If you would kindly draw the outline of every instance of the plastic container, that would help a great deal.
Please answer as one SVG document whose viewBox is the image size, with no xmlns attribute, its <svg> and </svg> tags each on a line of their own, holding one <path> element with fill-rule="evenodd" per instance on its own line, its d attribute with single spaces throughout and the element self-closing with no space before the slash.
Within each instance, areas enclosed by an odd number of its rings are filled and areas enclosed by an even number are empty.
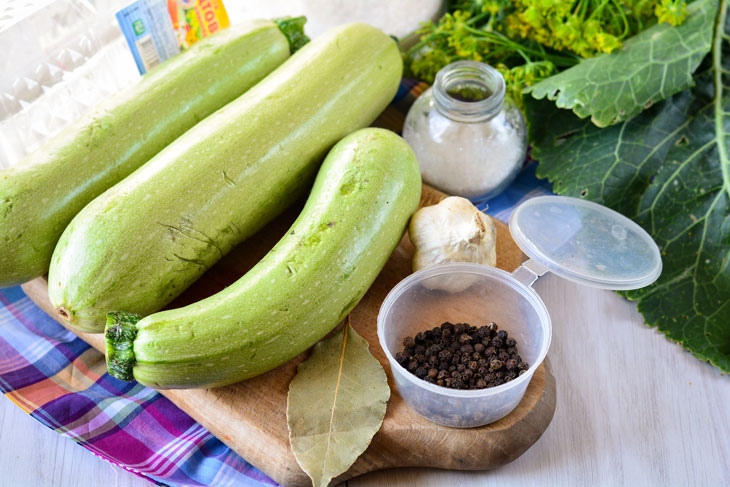
<svg viewBox="0 0 730 487">
<path fill-rule="evenodd" d="M 476 427 L 496 421 L 507 415 L 519 404 L 535 371 L 544 360 L 550 346 L 552 331 L 549 313 L 540 297 L 531 287 L 538 277 L 549 271 L 574 281 L 605 289 L 636 289 L 654 282 L 660 274 L 662 266 L 659 250 L 649 235 L 640 227 L 619 213 L 597 204 L 574 198 L 555 196 L 545 196 L 528 200 L 514 211 L 510 220 L 510 230 L 516 243 L 531 258 L 511 274 L 489 266 L 467 263 L 453 263 L 434 266 L 414 273 L 399 283 L 387 296 L 378 315 L 378 337 L 388 359 L 399 393 L 414 410 L 431 421 L 451 427 Z M 395 354 L 402 349 L 403 339 L 439 325 L 446 321 L 480 326 L 492 321 L 516 339 L 519 354 L 530 366 L 526 373 L 500 386 L 478 390 L 456 390 L 438 386 L 419 379 L 402 367 L 395 359 Z"/>
<path fill-rule="evenodd" d="M 383 303 L 378 319 L 378 333 L 381 345 L 386 352 L 399 393 L 413 409 L 423 416 L 440 424 L 456 427 L 472 427 L 490 423 L 504 417 L 518 405 L 535 371 L 547 354 L 551 338 L 551 323 L 547 309 L 537 294 L 530 288 L 523 285 L 507 272 L 484 265 L 465 263 L 453 263 L 431 267 L 412 274 L 396 286 Z M 464 322 L 477 326 L 493 321 L 517 340 L 520 355 L 530 366 L 526 373 L 500 386 L 479 390 L 457 390 L 445 388 L 421 380 L 406 370 L 395 361 L 395 354 L 401 350 L 404 338 L 446 322 L 458 323 Z M 470 286 L 455 293 L 440 288 L 449 288 L 449 280 L 472 281 Z"/>
</svg>

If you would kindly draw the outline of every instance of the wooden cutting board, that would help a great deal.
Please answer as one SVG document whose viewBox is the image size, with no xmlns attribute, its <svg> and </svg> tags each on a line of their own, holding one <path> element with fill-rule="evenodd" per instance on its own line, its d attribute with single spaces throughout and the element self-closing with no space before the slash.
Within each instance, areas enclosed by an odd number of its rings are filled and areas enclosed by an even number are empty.
<svg viewBox="0 0 730 487">
<path fill-rule="evenodd" d="M 467 470 L 491 469 L 512 461 L 529 448 L 543 433 L 552 419 L 555 407 L 555 381 L 546 363 L 537 369 L 522 401 L 514 411 L 500 421 L 479 428 L 457 429 L 440 426 L 421 417 L 408 407 L 397 392 L 388 363 L 377 339 L 376 320 L 380 305 L 389 291 L 411 272 L 412 246 L 406 234 L 367 294 L 351 314 L 351 324 L 370 344 L 370 350 L 385 368 L 392 391 L 383 425 L 366 451 L 347 472 L 335 480 L 342 481 L 370 471 L 392 467 L 417 466 Z M 223 388 L 160 391 L 167 397 L 245 459 L 279 483 L 288 486 L 312 485 L 310 480 L 298 465 L 289 446 L 286 416 L 287 390 L 298 364 L 309 355 L 305 352 L 289 362 L 261 376 Z M 235 281 L 264 256 L 286 231 L 302 207 L 297 205 L 223 259 L 168 307 L 179 307 L 211 295 Z M 497 222 L 497 266 L 511 272 L 524 260 L 524 256 L 512 240 L 505 224 Z M 65 326 L 64 321 L 55 313 L 48 299 L 46 279 L 39 278 L 22 286 L 35 303 Z M 424 185 L 421 206 L 437 203 L 445 195 Z M 101 352 L 104 347 L 103 334 L 77 334 Z"/>
</svg>

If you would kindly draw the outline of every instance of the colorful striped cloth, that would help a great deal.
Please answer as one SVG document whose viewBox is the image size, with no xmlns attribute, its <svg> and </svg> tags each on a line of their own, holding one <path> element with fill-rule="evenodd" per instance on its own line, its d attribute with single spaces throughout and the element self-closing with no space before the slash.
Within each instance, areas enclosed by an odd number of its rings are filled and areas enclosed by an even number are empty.
<svg viewBox="0 0 730 487">
<path fill-rule="evenodd" d="M 278 485 L 230 449 L 159 393 L 136 383 L 123 382 L 107 375 L 103 356 L 39 309 L 19 287 L 0 290 L 0 388 L 6 397 L 43 424 L 76 442 L 93 453 L 121 467 L 160 485 L 179 486 L 255 486 Z M 489 213 L 504 221 L 519 202 L 533 195 L 549 193 L 549 185 L 534 178 L 534 164 L 527 164 L 515 182 L 505 193 L 490 201 Z M 399 130 L 409 106 L 426 85 L 404 80 L 394 101 L 379 120 L 378 125 Z"/>
</svg>

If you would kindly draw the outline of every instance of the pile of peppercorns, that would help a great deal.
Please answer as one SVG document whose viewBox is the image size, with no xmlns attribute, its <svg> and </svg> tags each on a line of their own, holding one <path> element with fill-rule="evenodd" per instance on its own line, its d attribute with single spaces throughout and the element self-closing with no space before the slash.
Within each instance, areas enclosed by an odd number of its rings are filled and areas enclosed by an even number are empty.
<svg viewBox="0 0 730 487">
<path fill-rule="evenodd" d="M 453 324 L 445 321 L 441 326 L 419 333 L 414 337 L 406 337 L 403 342 L 404 349 L 396 354 L 395 359 L 406 369 L 420 379 L 444 387 L 455 389 L 482 389 L 501 385 L 523 374 L 530 366 L 519 357 L 515 339 L 509 337 L 505 330 L 498 330 L 498 326 L 492 322 L 479 328 L 463 323 Z"/>
</svg>

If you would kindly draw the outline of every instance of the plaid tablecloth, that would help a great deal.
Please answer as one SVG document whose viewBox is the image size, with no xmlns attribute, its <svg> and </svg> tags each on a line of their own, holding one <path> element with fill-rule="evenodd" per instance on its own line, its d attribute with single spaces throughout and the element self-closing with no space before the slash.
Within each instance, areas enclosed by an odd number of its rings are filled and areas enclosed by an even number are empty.
<svg viewBox="0 0 730 487">
<path fill-rule="evenodd" d="M 74 441 L 91 452 L 121 467 L 160 485 L 179 486 L 255 486 L 278 485 L 230 449 L 159 393 L 136 383 L 121 382 L 107 374 L 103 356 L 39 309 L 23 292 L 19 286 L 0 290 L 0 388 L 6 397 L 44 425 Z M 512 209 L 526 198 L 550 192 L 549 185 L 534 177 L 534 164 L 527 164 L 513 184 L 500 196 L 490 201 L 488 213 L 506 222 Z M 425 88 L 405 79 L 393 103 L 379 120 L 379 125 L 400 130 L 404 115 L 415 97 Z"/>
</svg>

